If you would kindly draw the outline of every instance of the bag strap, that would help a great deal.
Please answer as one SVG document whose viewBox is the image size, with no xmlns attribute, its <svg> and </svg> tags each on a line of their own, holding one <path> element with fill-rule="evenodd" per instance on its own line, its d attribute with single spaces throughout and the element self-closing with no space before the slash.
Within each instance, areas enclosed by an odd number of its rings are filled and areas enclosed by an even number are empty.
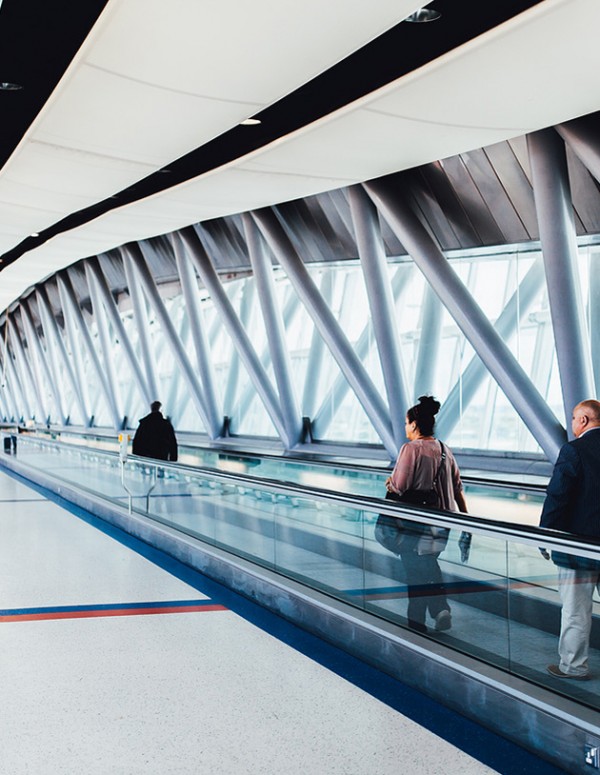
<svg viewBox="0 0 600 775">
<path fill-rule="evenodd" d="M 436 488 L 438 480 L 446 459 L 446 451 L 443 444 L 440 440 L 439 442 L 441 449 L 441 456 L 440 463 L 437 470 L 432 483 L 432 489 Z"/>
</svg>

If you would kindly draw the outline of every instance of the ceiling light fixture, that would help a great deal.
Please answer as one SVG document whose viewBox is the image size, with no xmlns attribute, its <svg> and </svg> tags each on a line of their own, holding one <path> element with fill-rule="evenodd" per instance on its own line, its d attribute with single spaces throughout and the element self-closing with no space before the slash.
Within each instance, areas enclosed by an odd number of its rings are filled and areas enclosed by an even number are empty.
<svg viewBox="0 0 600 775">
<path fill-rule="evenodd" d="M 441 13 L 431 8 L 420 8 L 412 14 L 407 17 L 404 21 L 414 23 L 423 23 L 437 20 L 441 17 Z"/>
<path fill-rule="evenodd" d="M 35 237 L 39 237 L 39 233 L 38 232 L 34 232 L 30 234 L 30 237 L 37 238 Z"/>
<path fill-rule="evenodd" d="M 9 91 L 13 91 L 20 90 L 23 88 L 21 85 L 9 82 L 0 82 L 0 90 Z"/>
<path fill-rule="evenodd" d="M 242 126 L 252 126 L 259 125 L 262 123 L 260 119 L 252 118 L 248 118 L 239 123 Z"/>
</svg>

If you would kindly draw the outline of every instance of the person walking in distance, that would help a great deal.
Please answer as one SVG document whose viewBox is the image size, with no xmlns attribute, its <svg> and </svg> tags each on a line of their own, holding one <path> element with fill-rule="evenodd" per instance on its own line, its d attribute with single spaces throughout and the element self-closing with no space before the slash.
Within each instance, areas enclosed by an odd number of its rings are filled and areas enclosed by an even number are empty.
<svg viewBox="0 0 600 775">
<path fill-rule="evenodd" d="M 151 405 L 151 413 L 141 419 L 133 440 L 132 451 L 135 455 L 162 460 L 177 461 L 178 455 L 178 448 L 175 433 L 171 422 L 163 416 L 160 410 L 162 405 L 160 401 L 154 401 Z"/>
<path fill-rule="evenodd" d="M 547 490 L 540 520 L 540 526 L 587 537 L 600 537 L 600 401 L 589 399 L 576 404 L 572 416 L 572 430 L 575 438 L 561 447 Z M 546 666 L 552 676 L 583 681 L 589 678 L 588 657 L 594 590 L 600 591 L 600 561 L 552 550 L 552 560 L 558 568 L 558 583 L 562 606 L 558 650 L 560 662 Z M 549 559 L 550 555 L 542 549 L 545 558 Z"/>
</svg>

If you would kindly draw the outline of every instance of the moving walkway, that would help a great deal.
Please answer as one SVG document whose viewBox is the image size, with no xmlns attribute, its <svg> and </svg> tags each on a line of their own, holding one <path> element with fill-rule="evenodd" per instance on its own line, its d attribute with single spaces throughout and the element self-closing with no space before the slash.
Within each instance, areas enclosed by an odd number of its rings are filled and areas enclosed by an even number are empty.
<svg viewBox="0 0 600 775">
<path fill-rule="evenodd" d="M 245 471 L 160 463 L 133 457 L 123 460 L 114 452 L 23 435 L 19 437 L 16 455 L 4 455 L 2 462 L 12 470 L 97 514 L 358 656 L 573 772 L 589 772 L 586 756 L 600 741 L 598 690 L 600 686 L 600 608 L 597 602 L 591 640 L 591 673 L 597 677 L 587 682 L 562 681 L 546 673 L 546 666 L 555 661 L 560 617 L 556 567 L 541 555 L 541 547 L 597 558 L 600 550 L 592 541 L 575 541 L 528 524 L 516 524 L 515 509 L 539 512 L 544 487 L 469 480 L 469 505 L 495 503 L 495 517 L 425 512 L 353 490 L 338 469 L 318 471 L 333 487 L 309 486 L 310 467 L 298 468 L 298 481 L 275 479 Z M 400 559 L 380 546 L 374 538 L 374 525 L 380 512 L 450 529 L 450 541 L 439 559 L 452 608 L 453 628 L 449 631 L 418 634 L 406 627 L 407 582 Z M 469 562 L 462 563 L 457 539 L 464 530 L 473 535 Z M 254 471 L 263 464 L 246 467 Z"/>
</svg>

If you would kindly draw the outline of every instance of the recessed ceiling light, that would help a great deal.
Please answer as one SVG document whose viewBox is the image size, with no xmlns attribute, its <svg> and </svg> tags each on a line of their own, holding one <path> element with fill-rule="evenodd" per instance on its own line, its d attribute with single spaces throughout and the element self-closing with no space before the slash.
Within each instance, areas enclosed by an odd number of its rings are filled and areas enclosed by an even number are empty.
<svg viewBox="0 0 600 775">
<path fill-rule="evenodd" d="M 441 13 L 431 8 L 420 8 L 412 14 L 407 17 L 404 21 L 414 23 L 421 23 L 438 20 L 441 16 Z"/>
<path fill-rule="evenodd" d="M 261 120 L 254 118 L 249 118 L 244 120 L 239 124 L 242 126 L 253 126 L 262 124 Z"/>
<path fill-rule="evenodd" d="M 34 232 L 30 234 L 30 237 L 39 237 L 39 233 L 38 232 Z"/>
<path fill-rule="evenodd" d="M 14 91 L 19 90 L 23 88 L 21 85 L 9 82 L 0 82 L 0 90 L 10 91 Z"/>
</svg>

